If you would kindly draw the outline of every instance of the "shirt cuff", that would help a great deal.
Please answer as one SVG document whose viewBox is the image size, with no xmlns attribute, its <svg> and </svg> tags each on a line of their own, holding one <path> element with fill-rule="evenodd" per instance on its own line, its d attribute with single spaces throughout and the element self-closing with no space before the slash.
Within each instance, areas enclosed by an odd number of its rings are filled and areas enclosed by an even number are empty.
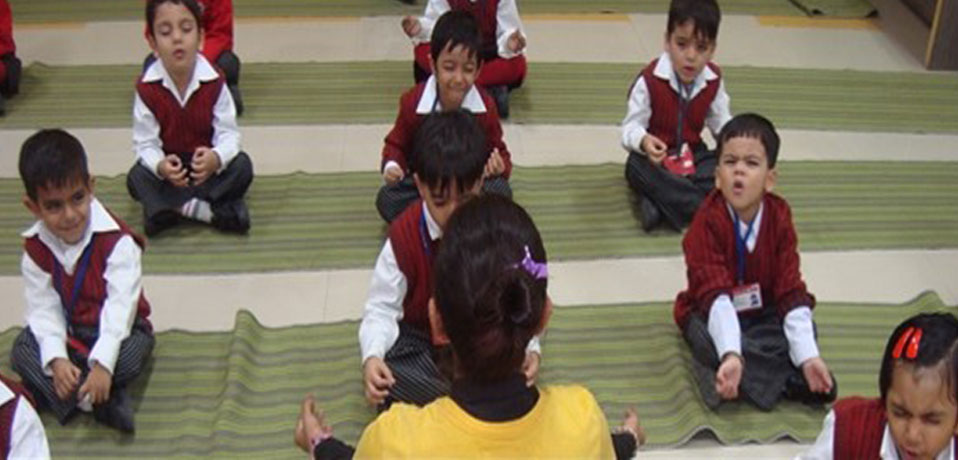
<svg viewBox="0 0 958 460">
<path fill-rule="evenodd" d="M 526 350 L 527 353 L 533 352 L 537 353 L 541 356 L 542 355 L 541 350 L 540 337 L 537 335 L 532 337 L 532 338 L 527 345 Z"/>
<path fill-rule="evenodd" d="M 67 354 L 65 341 L 58 338 L 47 338 L 39 341 L 41 362 L 44 373 L 48 376 L 52 376 L 53 374 L 51 366 L 52 361 L 57 358 L 69 359 Z"/>
<path fill-rule="evenodd" d="M 384 359 L 386 351 L 383 343 L 379 342 L 372 344 L 368 345 L 367 349 L 362 350 L 362 358 L 361 365 L 365 365 L 365 363 L 369 358 L 374 357 Z"/>
<path fill-rule="evenodd" d="M 93 368 L 94 364 L 98 363 L 113 375 L 120 347 L 120 341 L 112 337 L 103 335 L 98 338 L 91 351 L 88 362 L 91 369 Z"/>
<path fill-rule="evenodd" d="M 807 360 L 819 356 L 819 350 L 815 339 L 812 318 L 812 313 L 810 308 L 806 306 L 802 306 L 793 309 L 785 316 L 784 323 L 784 332 L 789 344 L 789 355 L 792 362 L 796 367 L 800 367 Z"/>
<path fill-rule="evenodd" d="M 728 295 L 723 294 L 718 297 L 714 301 L 709 312 L 708 324 L 707 328 L 717 352 L 720 361 L 727 353 L 735 353 L 741 356 L 741 331 L 737 314 L 731 301 Z"/>
</svg>

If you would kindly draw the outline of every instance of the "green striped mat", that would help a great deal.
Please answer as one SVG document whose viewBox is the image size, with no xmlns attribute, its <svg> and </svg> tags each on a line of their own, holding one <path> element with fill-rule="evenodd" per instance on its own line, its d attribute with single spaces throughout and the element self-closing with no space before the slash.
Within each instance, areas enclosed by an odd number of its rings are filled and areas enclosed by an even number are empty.
<svg viewBox="0 0 958 460">
<path fill-rule="evenodd" d="M 218 234 L 206 226 L 186 225 L 152 240 L 144 264 L 147 273 L 236 272 L 371 267 L 381 246 L 384 226 L 374 208 L 374 197 L 381 180 L 376 173 L 300 174 L 257 177 L 248 195 L 253 224 L 249 237 Z M 791 203 L 802 250 L 831 250 L 958 247 L 958 163 L 925 163 L 786 162 L 781 165 L 779 190 Z M 632 195 L 625 182 L 620 163 L 589 166 L 516 168 L 512 182 L 516 200 L 527 208 L 536 221 L 553 260 L 670 255 L 680 254 L 680 235 L 663 230 L 651 235 L 643 233 L 630 205 Z M 0 179 L 0 274 L 17 274 L 23 245 L 19 234 L 32 220 L 20 201 L 23 186 L 17 179 Z M 142 225 L 140 208 L 127 194 L 124 177 L 98 179 L 96 195 L 137 229 Z"/>
<path fill-rule="evenodd" d="M 248 311 L 238 313 L 232 332 L 208 333 L 164 332 L 158 335 L 153 365 L 133 389 L 138 402 L 136 438 L 127 441 L 83 415 L 65 428 L 44 415 L 54 457 L 121 457 L 198 456 L 274 458 L 301 458 L 291 439 L 300 398 L 313 391 L 333 423 L 336 434 L 352 443 L 373 415 L 362 396 L 355 322 L 270 329 L 260 326 Z M 700 430 L 712 430 L 723 443 L 767 442 L 787 436 L 804 441 L 815 439 L 825 412 L 788 402 L 765 414 L 743 404 L 728 404 L 713 413 L 704 409 L 692 380 L 688 351 L 674 325 L 669 304 L 645 304 L 557 308 L 545 338 L 541 383 L 580 383 L 592 389 L 614 427 L 626 406 L 636 404 L 653 447 L 681 445 Z M 896 324 L 913 313 L 947 308 L 935 294 L 928 293 L 903 306 L 822 304 L 815 310 L 822 353 L 836 375 L 841 395 L 876 395 L 880 355 L 887 336 Z M 0 334 L 0 350 L 9 350 L 18 328 Z M 9 373 L 9 354 L 0 352 L 0 372 Z"/>
<path fill-rule="evenodd" d="M 233 0 L 235 17 L 359 16 L 369 16 L 422 14 L 426 2 L 422 1 L 413 6 L 394 0 Z M 142 3 L 128 0 L 10 0 L 16 22 L 20 23 L 128 20 L 142 20 L 144 13 Z M 669 0 L 519 0 L 519 6 L 521 14 L 578 13 L 667 13 Z M 787 0 L 719 0 L 723 14 L 776 15 L 803 15 L 803 10 Z M 823 11 L 831 16 L 846 17 L 861 17 L 868 13 L 861 12 L 868 6 L 865 0 L 817 0 Z"/>
<path fill-rule="evenodd" d="M 734 112 L 757 111 L 771 118 L 778 127 L 824 130 L 904 132 L 958 132 L 958 79 L 946 74 L 729 67 L 724 70 Z M 350 123 L 391 123 L 395 118 L 399 95 L 413 83 L 408 62 L 340 62 L 328 63 L 244 64 L 242 81 L 246 111 L 240 124 L 250 125 Z M 26 69 L 20 95 L 7 103 L 7 115 L 0 120 L 0 128 L 33 128 L 44 126 L 89 127 L 126 127 L 131 125 L 133 85 L 139 66 L 47 66 L 35 63 Z M 530 63 L 527 84 L 512 95 L 512 122 L 535 124 L 619 124 L 625 113 L 627 92 L 641 64 L 600 64 Z"/>
<path fill-rule="evenodd" d="M 876 13 L 876 9 L 868 1 L 862 0 L 790 0 L 794 5 L 807 15 L 812 16 L 846 17 L 859 18 L 870 16 Z"/>
</svg>

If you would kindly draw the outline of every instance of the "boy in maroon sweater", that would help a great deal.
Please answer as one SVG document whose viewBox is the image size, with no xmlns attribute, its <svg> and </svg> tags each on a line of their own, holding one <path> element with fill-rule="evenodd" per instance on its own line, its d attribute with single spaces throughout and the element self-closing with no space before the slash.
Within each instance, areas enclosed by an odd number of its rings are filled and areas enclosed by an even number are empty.
<svg viewBox="0 0 958 460">
<path fill-rule="evenodd" d="M 732 118 L 719 135 L 719 164 L 716 171 L 716 188 L 705 198 L 683 240 L 689 288 L 678 294 L 674 308 L 675 320 L 692 349 L 694 369 L 704 401 L 710 408 L 716 408 L 722 400 L 733 400 L 742 396 L 763 410 L 770 410 L 782 396 L 812 404 L 833 401 L 837 392 L 835 383 L 818 351 L 812 315 L 815 299 L 807 290 L 800 273 L 797 240 L 789 206 L 783 198 L 771 192 L 776 180 L 776 161 L 780 141 L 770 121 L 758 115 L 746 114 Z"/>
<path fill-rule="evenodd" d="M 16 48 L 13 36 L 13 21 L 11 9 L 7 0 L 0 0 L 0 115 L 5 115 L 5 98 L 10 98 L 17 94 L 19 90 L 19 84 L 21 73 L 21 61 L 15 54 Z"/>
<path fill-rule="evenodd" d="M 446 221 L 463 200 L 482 189 L 482 176 L 486 161 L 485 139 L 474 116 L 463 110 L 433 114 L 426 117 L 415 138 L 414 183 L 423 198 L 415 201 L 390 224 L 387 240 L 377 260 L 359 331 L 366 399 L 384 409 L 392 400 L 424 405 L 449 392 L 448 382 L 439 370 L 435 358 L 436 349 L 431 341 L 427 306 L 432 293 L 432 265 Z M 530 379 L 534 378 L 538 368 L 539 346 L 535 338 L 530 344 L 525 368 Z"/>
<path fill-rule="evenodd" d="M 512 196 L 508 181 L 512 166 L 509 152 L 502 138 L 502 130 L 494 101 L 484 90 L 474 84 L 479 71 L 479 34 L 476 22 L 469 13 L 462 11 L 450 11 L 440 17 L 435 26 L 431 48 L 434 74 L 401 96 L 399 112 L 394 126 L 386 137 L 382 154 L 381 171 L 385 182 L 377 197 L 376 206 L 383 219 L 390 223 L 411 203 L 420 197 L 412 179 L 414 161 L 410 158 L 413 140 L 422 121 L 430 113 L 464 109 L 473 113 L 485 135 L 484 191 Z"/>
</svg>

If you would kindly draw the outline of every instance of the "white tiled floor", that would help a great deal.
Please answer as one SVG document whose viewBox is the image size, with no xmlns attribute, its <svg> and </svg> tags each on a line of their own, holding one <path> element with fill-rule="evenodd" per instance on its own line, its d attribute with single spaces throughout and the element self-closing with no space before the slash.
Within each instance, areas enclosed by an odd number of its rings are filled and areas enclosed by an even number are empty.
<svg viewBox="0 0 958 460">
<path fill-rule="evenodd" d="M 283 174 L 298 171 L 315 173 L 355 171 L 376 171 L 379 166 L 383 140 L 391 125 L 338 125 L 242 126 L 243 148 L 252 156 L 258 174 Z M 792 130 L 784 129 L 779 132 L 782 139 L 780 158 L 786 161 L 815 160 L 834 161 L 958 161 L 958 134 L 919 134 Z M 626 154 L 619 143 L 620 129 L 613 125 L 522 125 L 505 123 L 504 138 L 516 164 L 523 166 L 579 165 L 625 162 Z M 91 169 L 95 174 L 108 176 L 125 173 L 134 162 L 130 128 L 109 128 L 105 129 L 70 129 L 84 145 L 88 153 Z M 0 161 L 0 177 L 17 177 L 16 151 L 33 130 L 0 130 Z"/>
</svg>

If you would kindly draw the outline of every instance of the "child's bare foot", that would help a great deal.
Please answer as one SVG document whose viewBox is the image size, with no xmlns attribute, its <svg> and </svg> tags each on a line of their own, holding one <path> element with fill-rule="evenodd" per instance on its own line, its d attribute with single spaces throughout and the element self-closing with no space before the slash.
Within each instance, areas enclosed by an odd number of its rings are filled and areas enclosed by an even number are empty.
<svg viewBox="0 0 958 460">
<path fill-rule="evenodd" d="M 643 445 L 646 441 L 646 436 L 640 423 L 636 409 L 633 407 L 629 407 L 625 413 L 622 424 L 618 429 L 622 431 L 631 433 L 635 438 L 637 447 Z"/>
</svg>

